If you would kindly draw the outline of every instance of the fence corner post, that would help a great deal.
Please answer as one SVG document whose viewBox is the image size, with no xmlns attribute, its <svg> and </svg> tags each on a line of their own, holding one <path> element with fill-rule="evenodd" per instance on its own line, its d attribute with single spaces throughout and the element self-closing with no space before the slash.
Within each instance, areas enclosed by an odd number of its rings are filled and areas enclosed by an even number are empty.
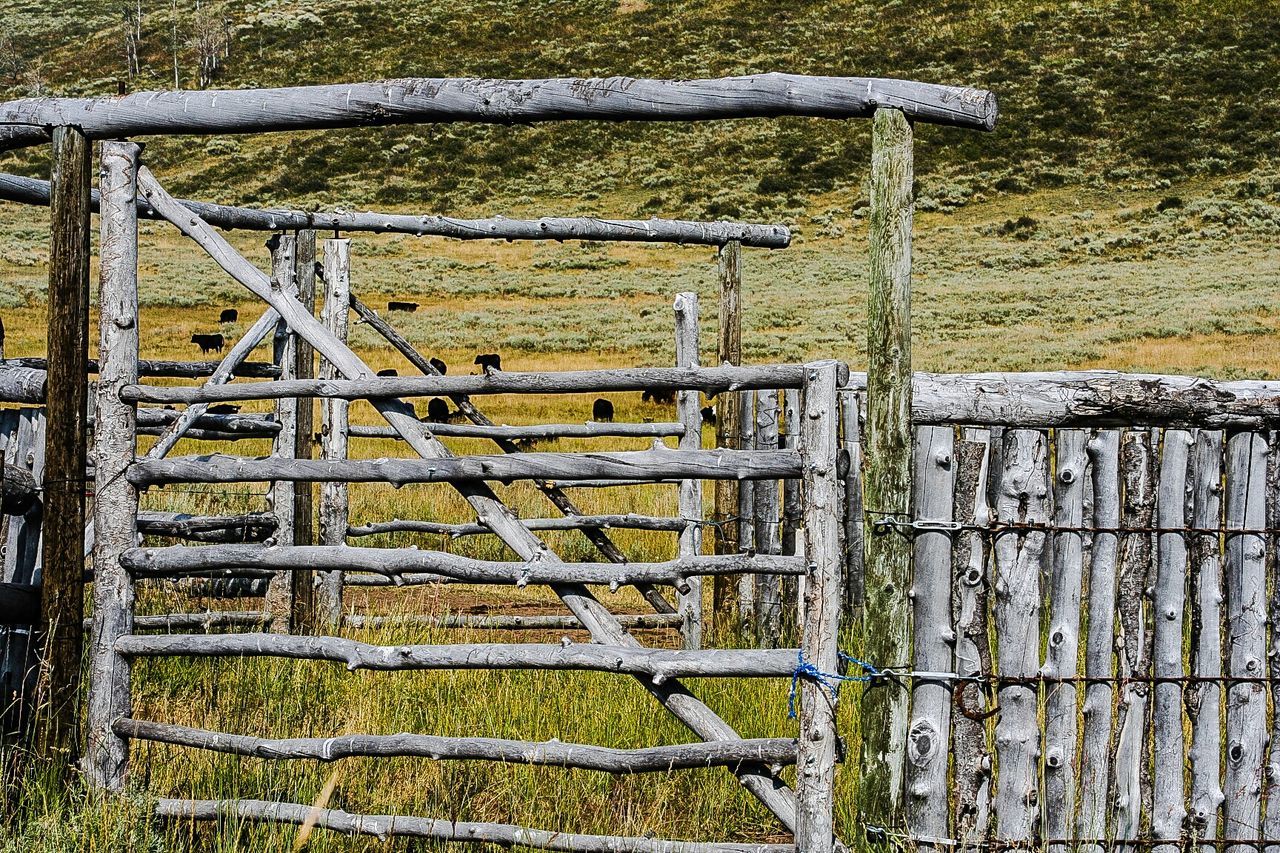
<svg viewBox="0 0 1280 853">
<path fill-rule="evenodd" d="M 673 307 L 675 317 L 676 367 L 699 367 L 699 306 L 697 294 L 692 292 L 677 293 Z M 681 481 L 679 496 L 679 513 L 686 526 L 680 535 L 679 550 L 681 557 L 696 557 L 702 553 L 702 528 L 703 508 L 702 481 L 695 479 Z M 687 577 L 688 591 L 677 594 L 677 605 L 681 620 L 680 630 L 685 649 L 697 650 L 702 645 L 703 591 L 702 577 Z M 702 446 L 702 421 L 699 392 L 695 390 L 677 391 L 677 414 L 685 430 L 678 443 L 679 450 L 700 450 Z"/>
<path fill-rule="evenodd" d="M 96 427 L 94 432 L 95 496 L 94 590 L 88 697 L 86 774 L 94 787 L 116 792 L 123 789 L 128 760 L 128 742 L 114 732 L 114 723 L 131 712 L 130 661 L 116 651 L 116 640 L 133 632 L 134 581 L 121 564 L 122 553 L 136 545 L 138 494 L 125 475 L 136 454 L 136 407 L 119 399 L 122 386 L 137 383 L 139 339 L 137 293 L 137 176 L 140 146 L 129 142 L 104 142 L 101 153 L 100 345 Z M 78 549 L 83 547 L 82 526 L 75 528 Z"/>
<path fill-rule="evenodd" d="M 864 509 L 866 518 L 862 655 L 876 666 L 895 666 L 910 660 L 910 612 L 911 546 L 908 538 L 893 532 L 875 536 L 875 523 L 886 518 L 908 519 L 911 505 L 912 434 L 911 429 L 912 389 L 910 305 L 913 156 L 912 126 L 902 111 L 882 107 L 874 114 L 872 136 L 869 283 Z M 901 820 L 908 698 L 905 690 L 873 689 L 865 692 L 861 708 L 863 777 L 859 793 L 859 808 L 862 819 L 884 827 L 897 826 Z"/>
<path fill-rule="evenodd" d="M 841 512 L 838 464 L 838 362 L 824 361 L 805 365 L 802 405 L 800 450 L 805 491 L 804 526 L 805 558 L 808 564 L 804 587 L 804 604 L 800 660 L 823 673 L 839 672 L 838 632 L 842 601 Z M 796 797 L 797 808 L 796 849 L 805 853 L 830 853 L 834 848 L 833 812 L 835 767 L 838 749 L 835 721 L 837 691 L 820 679 L 800 679 L 799 700 L 800 729 Z"/>
</svg>

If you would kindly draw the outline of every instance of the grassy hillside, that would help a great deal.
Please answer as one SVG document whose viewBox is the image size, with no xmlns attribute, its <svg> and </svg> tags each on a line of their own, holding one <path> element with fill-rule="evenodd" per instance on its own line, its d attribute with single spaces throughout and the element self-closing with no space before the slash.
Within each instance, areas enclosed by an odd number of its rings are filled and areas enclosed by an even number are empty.
<svg viewBox="0 0 1280 853">
<path fill-rule="evenodd" d="M 175 34 L 179 83 L 197 86 L 198 42 L 226 46 L 213 85 L 234 87 L 314 83 L 401 76 L 470 75 L 501 77 L 622 74 L 683 77 L 783 70 L 807 73 L 881 75 L 987 87 L 999 93 L 1004 119 L 993 135 L 924 127 L 918 152 L 922 208 L 950 209 L 993 194 L 1084 182 L 1131 184 L 1247 170 L 1275 149 L 1280 136 L 1279 20 L 1267 0 L 1188 2 L 975 2 L 818 0 L 674 2 L 670 0 L 550 0 L 540 3 L 385 0 L 203 0 L 178 0 L 176 19 L 168 3 L 143 4 L 136 89 L 173 87 Z M 770 217 L 797 215 L 814 195 L 861 186 L 868 157 L 865 123 L 797 119 L 693 126 L 568 124 L 526 128 L 434 127 L 151 143 L 148 158 L 180 178 L 178 189 L 238 202 L 402 205 L 425 209 L 546 209 L 623 214 Z M 110 94 L 126 75 L 124 2 L 0 0 L 0 94 Z M 45 169 L 37 156 L 21 160 L 28 172 Z"/>
</svg>

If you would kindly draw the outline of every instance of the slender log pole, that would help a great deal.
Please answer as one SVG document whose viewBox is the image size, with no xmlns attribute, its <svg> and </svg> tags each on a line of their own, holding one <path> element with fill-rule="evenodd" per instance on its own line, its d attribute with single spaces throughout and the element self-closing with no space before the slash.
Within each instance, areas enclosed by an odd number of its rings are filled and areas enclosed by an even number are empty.
<svg viewBox="0 0 1280 853">
<path fill-rule="evenodd" d="M 760 480 L 752 483 L 755 551 L 764 554 L 781 554 L 779 531 L 780 521 L 779 480 Z M 780 578 L 769 575 L 761 575 L 756 578 L 755 614 L 756 618 L 756 636 L 763 647 L 776 647 L 782 644 L 782 606 Z M 757 392 L 755 419 L 756 449 L 763 451 L 775 451 L 779 449 L 779 399 L 777 390 L 768 389 Z"/>
<path fill-rule="evenodd" d="M 862 484 L 863 461 L 859 394 L 843 389 L 840 394 L 842 418 L 842 448 L 848 456 L 848 472 L 844 482 L 844 498 L 845 512 L 844 529 L 846 612 L 852 625 L 860 625 L 863 617 L 862 610 L 865 593 L 863 561 L 864 557 L 864 514 Z"/>
<path fill-rule="evenodd" d="M 631 529 L 654 531 L 683 532 L 690 526 L 683 518 L 656 517 L 632 514 L 577 516 L 537 519 L 522 518 L 522 522 L 531 530 L 576 530 L 589 527 Z M 493 531 L 488 527 L 479 523 L 450 523 L 415 520 L 392 520 L 347 528 L 347 536 L 358 537 L 404 532 L 414 532 L 448 536 L 453 538 L 484 534 L 492 535 Z M 690 555 L 701 552 L 691 550 Z"/>
<path fill-rule="evenodd" d="M 839 504 L 837 362 L 827 361 L 807 365 L 803 401 L 801 448 L 806 497 L 804 536 L 808 569 L 804 592 L 804 622 L 802 627 L 801 660 L 815 666 L 820 673 L 835 673 L 839 667 L 838 633 L 842 599 L 840 536 L 841 512 Z M 839 744 L 835 724 L 837 693 L 821 681 L 803 679 L 800 683 L 800 732 L 796 794 L 797 824 L 795 834 L 796 849 L 808 853 L 832 853 L 834 846 L 833 820 L 835 766 Z"/>
<path fill-rule="evenodd" d="M 906 803 L 908 826 L 913 836 L 947 838 L 949 819 L 948 752 L 952 690 L 949 684 L 923 681 L 913 684 L 910 723 L 907 738 L 907 788 L 910 793 Z M 914 630 L 913 667 L 922 672 L 946 671 L 954 656 L 949 627 L 951 612 L 951 541 L 949 532 L 922 532 L 914 538 L 914 571 L 912 594 Z M 954 512 L 954 427 L 920 427 L 915 438 L 914 519 L 946 525 Z"/>
<path fill-rule="evenodd" d="M 589 422 L 576 424 L 552 424 L 479 426 L 471 424 L 457 424 L 439 423 L 433 424 L 432 433 L 439 437 L 447 437 L 520 440 L 554 440 L 563 438 L 636 437 L 661 438 L 685 435 L 685 427 L 679 423 L 603 423 Z M 398 433 L 388 427 L 354 425 L 349 428 L 350 437 L 402 440 Z"/>
<path fill-rule="evenodd" d="M 717 351 L 717 365 L 741 365 L 741 288 L 742 272 L 741 243 L 729 242 L 718 251 L 719 313 Z M 737 513 L 739 488 L 736 482 L 725 481 L 714 484 L 713 522 L 715 554 L 729 554 L 739 552 L 739 524 L 733 520 Z M 722 392 L 716 399 L 717 420 L 716 429 L 716 448 L 739 449 L 739 394 Z M 736 628 L 736 584 L 732 578 L 718 578 L 713 581 L 713 625 L 718 633 Z"/>
<path fill-rule="evenodd" d="M 349 329 L 350 291 L 350 240 L 336 238 L 324 240 L 324 269 L 325 299 L 322 318 L 326 328 L 342 343 L 346 343 Z M 344 481 L 323 483 L 320 501 L 320 522 L 321 544 L 328 546 L 340 546 L 346 543 L 349 520 L 349 486 Z M 348 400 L 326 399 L 322 401 L 322 458 L 326 460 L 346 459 L 348 452 Z M 335 628 L 340 626 L 343 606 L 342 597 L 343 571 L 319 573 L 316 594 L 316 613 L 319 624 Z M 321 359 L 320 375 L 322 379 L 332 379 L 339 375 L 336 367 L 326 359 Z"/>
<path fill-rule="evenodd" d="M 867 408 L 864 496 L 869 526 L 885 518 L 906 519 L 910 511 L 912 447 L 911 322 L 910 318 L 913 145 L 912 125 L 901 111 L 878 108 L 873 119 L 871 179 Z M 911 579 L 911 548 L 907 538 L 896 535 L 866 536 L 864 562 L 866 603 L 863 622 L 863 655 L 871 663 L 888 665 L 909 659 L 911 650 L 908 593 Z M 863 776 L 859 792 L 860 812 L 866 821 L 882 826 L 895 826 L 901 816 L 908 695 L 902 690 L 872 690 L 865 691 L 861 716 Z"/>
<path fill-rule="evenodd" d="M 697 293 L 683 292 L 677 295 L 674 302 L 676 367 L 699 367 L 699 309 Z M 701 480 L 688 479 L 681 481 L 678 503 L 680 516 L 685 525 L 680 535 L 679 552 L 682 557 L 700 556 L 702 549 L 702 534 L 703 504 Z M 700 577 L 691 579 L 688 592 L 677 596 L 677 608 L 681 618 L 681 633 L 685 649 L 699 649 L 702 644 L 703 600 L 703 585 Z M 698 391 L 679 391 L 677 395 L 677 414 L 685 429 L 678 446 L 682 450 L 701 450 L 702 442 L 701 417 Z"/>
<path fill-rule="evenodd" d="M 42 608 L 39 645 L 43 654 L 41 703 L 46 724 L 42 743 L 48 755 L 74 758 L 78 750 L 77 713 L 83 640 L 84 562 L 81 534 L 85 521 L 88 313 L 89 290 L 91 154 L 86 136 L 76 127 L 58 127 L 54 131 L 48 302 L 48 333 L 47 424 L 45 436 L 44 517 L 49 522 L 43 525 Z"/>
<path fill-rule="evenodd" d="M 267 277 L 237 253 L 223 238 L 175 202 L 145 168 L 140 170 L 139 179 L 143 194 L 155 208 L 184 233 L 196 240 L 226 271 L 279 312 L 348 378 L 368 379 L 374 372 L 352 351 L 334 339 L 314 317 L 306 314 L 290 295 L 273 290 Z M 482 482 L 458 483 L 457 489 L 475 510 L 522 559 L 550 563 L 560 562 L 557 555 L 521 524 L 513 512 Z M 738 733 L 676 680 L 657 685 L 644 678 L 640 683 L 669 711 L 704 740 L 739 740 Z M 559 583 L 552 588 L 598 642 L 638 646 L 639 642 L 629 635 L 585 585 Z M 413 414 L 412 408 L 399 399 L 375 399 L 372 404 L 424 459 L 447 459 L 452 455 Z M 795 827 L 795 803 L 785 784 L 767 767 L 742 768 L 735 774 L 746 789 L 762 802 L 789 830 Z"/>
<path fill-rule="evenodd" d="M 518 631 L 541 630 L 582 630 L 584 625 L 573 615 L 555 616 L 535 615 L 531 616 L 515 615 L 486 616 L 470 615 L 453 615 L 437 616 L 410 614 L 399 616 L 366 616 L 350 614 L 343 617 L 343 624 L 351 628 L 380 630 L 388 627 L 407 626 L 421 626 L 435 628 L 460 628 L 486 630 L 509 630 Z M 672 628 L 680 628 L 679 614 L 619 614 L 615 616 L 623 627 L 645 630 Z"/>
<path fill-rule="evenodd" d="M 754 482 L 741 481 L 737 481 L 738 505 L 736 510 L 739 552 L 754 553 L 756 549 Z M 757 625 L 756 596 L 756 578 L 751 575 L 744 575 L 738 578 L 737 603 L 739 628 L 742 636 L 755 638 Z M 755 416 L 756 391 L 744 391 L 739 394 L 739 431 L 738 448 L 743 451 L 756 451 Z"/>
<path fill-rule="evenodd" d="M 1264 781 L 1264 796 L 1266 800 L 1266 809 L 1263 820 L 1263 837 L 1273 842 L 1263 849 L 1263 853 L 1280 853 L 1280 714 L 1275 713 L 1275 709 L 1280 707 L 1280 532 L 1280 432 L 1273 430 L 1269 436 L 1266 491 L 1266 527 L 1270 531 L 1266 541 L 1266 564 L 1271 583 L 1268 611 L 1270 633 L 1267 652 L 1268 674 L 1272 680 L 1269 685 L 1273 711 L 1267 748 L 1268 755 Z"/>
<path fill-rule="evenodd" d="M 1044 781 L 1045 791 L 1045 837 L 1052 839 L 1069 839 L 1075 810 L 1077 787 L 1077 686 L 1071 682 L 1049 686 L 1046 702 Z M 1077 674 L 1079 656 L 1083 567 L 1082 535 L 1078 532 L 1059 531 L 1053 538 L 1049 585 L 1049 627 L 1044 671 L 1051 676 L 1070 678 Z M 1086 432 L 1064 429 L 1056 432 L 1056 475 L 1054 479 L 1054 523 L 1063 527 L 1080 529 L 1084 521 L 1084 488 L 1087 478 Z M 1049 853 L 1068 853 L 1068 845 L 1055 843 L 1048 846 Z"/>
<path fill-rule="evenodd" d="M 296 544 L 297 518 L 296 483 L 281 479 L 272 482 L 269 489 L 268 504 L 278 523 L 272 540 L 277 546 L 288 547 Z M 296 253 L 296 237 L 291 234 L 276 234 L 267 242 L 272 262 L 271 286 L 275 292 L 292 294 L 297 300 Z M 295 589 L 292 573 L 281 573 L 269 581 L 264 608 L 273 617 L 271 625 L 273 631 L 287 633 L 294 632 Z M 298 397 L 283 397 L 276 400 L 275 417 L 281 428 L 273 440 L 271 458 L 278 460 L 294 460 L 298 439 L 298 415 L 302 402 Z M 282 316 L 276 326 L 273 342 L 274 360 L 280 369 L 280 380 L 285 381 L 296 379 L 299 338 Z M 310 312 L 310 308 L 298 299 L 298 309 Z"/>
<path fill-rule="evenodd" d="M 293 277 L 299 301 L 306 310 L 314 314 L 316 306 L 316 231 L 304 228 L 294 235 Z M 316 580 L 310 572 L 297 572 L 291 576 L 291 630 L 300 633 L 313 633 L 319 624 L 316 609 Z M 308 482 L 294 482 L 293 487 L 294 520 L 293 543 L 297 545 L 310 545 L 316 542 L 314 518 L 316 484 Z M 296 401 L 293 458 L 312 459 L 315 428 L 315 399 L 307 398 Z M 294 376 L 301 380 L 315 378 L 315 350 L 304 337 L 293 335 Z"/>
<path fill-rule="evenodd" d="M 92 786 L 110 791 L 123 790 L 128 762 L 127 742 L 114 732 L 113 723 L 131 712 L 130 663 L 115 650 L 118 641 L 133 631 L 134 582 L 119 560 L 135 542 L 138 493 L 123 475 L 136 454 L 135 408 L 119 399 L 119 388 L 137 380 L 138 343 L 136 183 L 140 146 L 127 142 L 107 142 L 102 145 L 102 194 L 100 282 L 100 371 L 97 406 L 99 420 L 94 439 L 96 467 L 93 616 L 88 699 L 86 774 Z M 79 550 L 82 526 L 73 526 Z"/>
<path fill-rule="evenodd" d="M 783 554 L 794 555 L 803 550 L 803 540 L 796 535 L 803 525 L 803 478 L 794 478 L 783 480 L 783 522 L 781 532 L 781 549 Z M 783 577 L 780 584 L 783 613 L 783 635 L 789 638 L 798 636 L 803 619 L 799 590 L 799 578 Z M 795 450 L 799 448 L 801 411 L 800 394 L 797 389 L 789 389 L 783 392 L 786 434 L 780 436 L 780 448 Z"/>
</svg>

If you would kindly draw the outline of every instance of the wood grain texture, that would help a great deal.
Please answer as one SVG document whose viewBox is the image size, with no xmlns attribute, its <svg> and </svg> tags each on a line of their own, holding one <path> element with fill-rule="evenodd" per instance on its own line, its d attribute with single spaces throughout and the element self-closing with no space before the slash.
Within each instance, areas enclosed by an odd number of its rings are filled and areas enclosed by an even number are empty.
<svg viewBox="0 0 1280 853">
<path fill-rule="evenodd" d="M 613 528 L 676 532 L 683 532 L 691 526 L 682 518 L 653 517 L 634 514 L 577 516 L 535 519 L 522 519 L 522 523 L 530 530 L 574 530 L 586 528 Z M 411 520 L 394 520 L 348 527 L 347 536 L 361 537 L 400 532 L 413 532 L 458 537 L 493 533 L 492 529 L 481 523 L 452 523 Z M 691 550 L 689 556 L 701 552 Z M 327 542 L 323 544 L 340 544 Z"/>
<path fill-rule="evenodd" d="M 675 354 L 677 367 L 700 367 L 699 346 L 699 306 L 697 293 L 681 291 L 675 298 L 673 305 L 675 324 Z M 704 514 L 702 482 L 696 478 L 681 481 L 678 499 L 679 522 L 684 525 L 681 529 L 678 549 L 681 557 L 701 556 L 703 543 L 701 522 Z M 681 634 L 685 649 L 696 649 L 702 646 L 703 620 L 703 586 L 701 577 L 689 579 L 688 591 L 678 594 L 677 608 L 682 620 Z M 690 391 L 679 391 L 676 400 L 677 415 L 684 429 L 678 445 L 680 451 L 700 451 L 702 447 L 702 421 L 699 393 Z"/>
<path fill-rule="evenodd" d="M 736 241 L 721 246 L 717 254 L 717 275 L 719 287 L 717 342 L 717 365 L 741 365 L 742 287 L 742 245 Z M 739 552 L 741 525 L 738 515 L 740 485 L 733 481 L 725 480 L 714 483 L 712 515 L 715 551 L 718 555 Z M 740 449 L 741 394 L 723 393 L 716 398 L 716 448 Z M 736 605 L 739 599 L 737 582 L 726 577 L 713 579 L 713 619 L 716 630 L 722 632 L 738 630 L 740 626 Z"/>
<path fill-rule="evenodd" d="M 335 238 L 324 240 L 324 275 L 325 295 L 322 312 L 322 322 L 338 341 L 346 344 L 350 325 L 350 240 Z M 350 507 L 348 483 L 336 481 L 322 484 L 319 510 L 320 544 L 327 546 L 341 546 L 346 544 L 349 528 Z M 340 460 L 348 457 L 349 423 L 349 401 L 325 398 L 321 403 L 321 457 L 325 460 Z M 343 608 L 343 571 L 335 570 L 318 574 L 316 594 L 316 622 L 330 632 L 340 627 Z M 321 358 L 320 379 L 332 379 L 339 375 L 338 369 L 326 359 Z"/>
<path fill-rule="evenodd" d="M 682 437 L 686 432 L 685 425 L 678 423 L 606 423 L 590 422 L 578 424 L 491 425 L 433 423 L 430 430 L 438 437 L 477 438 L 514 441 L 523 440 L 553 440 L 561 438 L 634 437 Z M 400 439 L 399 434 L 387 427 L 352 425 L 348 432 L 350 438 Z"/>
</svg>

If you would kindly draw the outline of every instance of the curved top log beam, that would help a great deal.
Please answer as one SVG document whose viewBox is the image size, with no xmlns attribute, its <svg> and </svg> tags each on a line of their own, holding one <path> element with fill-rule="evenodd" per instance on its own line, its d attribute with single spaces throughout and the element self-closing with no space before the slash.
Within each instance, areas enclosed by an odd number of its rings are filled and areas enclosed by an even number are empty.
<svg viewBox="0 0 1280 853">
<path fill-rule="evenodd" d="M 179 203 L 208 223 L 218 228 L 269 231 L 310 229 L 440 236 L 461 239 L 549 240 L 581 240 L 635 242 L 656 242 L 720 246 L 735 240 L 745 246 L 776 249 L 788 247 L 792 235 L 787 227 L 779 224 L 757 224 L 659 219 L 637 220 L 614 220 L 584 217 L 545 217 L 534 221 L 501 217 L 482 219 L 460 219 L 435 215 L 420 216 L 371 212 L 309 212 L 294 210 L 244 208 L 180 199 Z M 0 200 L 43 206 L 49 205 L 49 181 L 7 174 L 0 174 Z M 137 200 L 138 215 L 144 219 L 164 219 L 140 194 Z M 98 190 L 91 191 L 91 208 L 97 212 L 99 201 Z"/>
<path fill-rule="evenodd" d="M 785 116 L 804 116 L 842 119 L 871 116 L 878 107 L 898 108 L 916 121 L 992 131 L 999 115 L 994 94 L 984 90 L 880 78 L 828 77 L 770 73 L 717 79 L 662 80 L 621 77 L 578 79 L 509 80 L 442 78 L 410 78 L 373 82 L 268 89 L 149 92 L 102 98 L 29 98 L 0 103 L 0 124 L 28 126 L 0 128 L 0 149 L 13 149 L 48 140 L 48 133 L 38 136 L 40 128 L 75 125 L 92 138 L 129 138 L 150 135 L 242 133 L 439 122 L 526 123 L 557 120 L 683 121 Z"/>
</svg>

